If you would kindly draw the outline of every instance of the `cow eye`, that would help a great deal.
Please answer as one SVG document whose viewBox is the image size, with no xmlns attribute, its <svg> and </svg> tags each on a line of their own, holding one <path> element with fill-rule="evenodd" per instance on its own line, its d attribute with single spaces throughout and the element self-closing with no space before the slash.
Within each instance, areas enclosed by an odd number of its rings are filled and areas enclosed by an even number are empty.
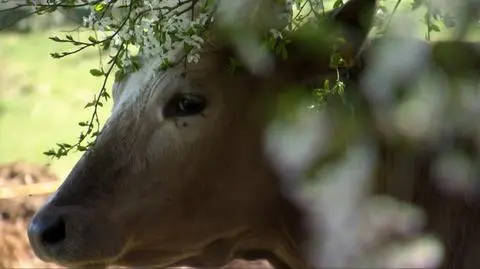
<svg viewBox="0 0 480 269">
<path fill-rule="evenodd" d="M 179 117 L 190 116 L 195 115 L 201 113 L 205 109 L 207 105 L 207 101 L 203 96 L 190 94 L 181 94 L 173 97 L 167 104 L 164 109 L 163 113 L 165 117 Z"/>
</svg>

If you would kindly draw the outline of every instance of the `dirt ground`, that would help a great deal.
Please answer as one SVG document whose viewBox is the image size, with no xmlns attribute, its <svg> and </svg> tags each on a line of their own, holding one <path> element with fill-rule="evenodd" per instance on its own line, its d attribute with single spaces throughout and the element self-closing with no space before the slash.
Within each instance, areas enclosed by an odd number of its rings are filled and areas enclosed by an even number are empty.
<svg viewBox="0 0 480 269">
<path fill-rule="evenodd" d="M 26 234 L 27 225 L 34 213 L 41 205 L 48 196 L 21 197 L 10 199 L 0 199 L 0 268 L 60 268 L 54 265 L 45 263 L 36 258 L 30 248 Z M 18 163 L 0 164 L 0 188 L 7 185 L 30 184 L 57 180 L 57 178 L 47 167 L 31 164 L 16 162 Z"/>
</svg>

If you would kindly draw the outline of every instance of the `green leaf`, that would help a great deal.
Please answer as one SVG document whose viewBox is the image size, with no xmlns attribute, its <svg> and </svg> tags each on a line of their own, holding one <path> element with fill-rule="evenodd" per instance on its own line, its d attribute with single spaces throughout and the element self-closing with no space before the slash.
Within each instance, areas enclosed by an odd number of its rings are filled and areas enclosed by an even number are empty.
<svg viewBox="0 0 480 269">
<path fill-rule="evenodd" d="M 59 37 L 55 36 L 51 37 L 49 37 L 49 39 L 57 42 L 61 41 L 61 39 Z"/>
<path fill-rule="evenodd" d="M 78 145 L 77 148 L 78 151 L 86 151 L 87 149 L 88 148 L 80 145 Z"/>
<path fill-rule="evenodd" d="M 90 102 L 86 104 L 84 108 L 86 108 L 91 107 L 95 105 L 95 102 Z"/>
<path fill-rule="evenodd" d="M 344 5 L 343 1 L 341 0 L 336 0 L 333 6 L 333 8 L 338 8 Z"/>
<path fill-rule="evenodd" d="M 102 49 L 106 50 L 110 47 L 111 43 L 111 39 L 106 39 L 108 40 L 103 41 L 103 43 L 101 43 Z"/>
<path fill-rule="evenodd" d="M 106 90 L 105 88 L 104 88 L 101 94 L 102 98 L 103 96 L 106 102 L 110 96 Z"/>
<path fill-rule="evenodd" d="M 329 84 L 329 80 L 327 78 L 324 82 L 324 90 L 329 90 L 330 88 Z"/>
<path fill-rule="evenodd" d="M 57 143 L 56 144 L 59 148 L 63 150 L 65 147 L 63 144 Z"/>
<path fill-rule="evenodd" d="M 99 3 L 94 6 L 94 10 L 97 12 L 101 12 L 106 8 L 107 4 L 105 2 L 101 2 Z"/>
<path fill-rule="evenodd" d="M 88 39 L 90 42 L 95 43 L 97 42 L 96 38 L 92 36 L 89 36 Z"/>
<path fill-rule="evenodd" d="M 61 58 L 62 56 L 58 53 L 50 53 L 50 56 L 53 58 Z"/>
<path fill-rule="evenodd" d="M 98 69 L 90 69 L 90 72 L 92 75 L 97 77 L 105 75 L 104 74 L 104 72 Z"/>
<path fill-rule="evenodd" d="M 49 150 L 45 152 L 43 152 L 44 155 L 49 156 L 55 156 L 56 154 L 56 152 L 52 149 Z"/>
</svg>

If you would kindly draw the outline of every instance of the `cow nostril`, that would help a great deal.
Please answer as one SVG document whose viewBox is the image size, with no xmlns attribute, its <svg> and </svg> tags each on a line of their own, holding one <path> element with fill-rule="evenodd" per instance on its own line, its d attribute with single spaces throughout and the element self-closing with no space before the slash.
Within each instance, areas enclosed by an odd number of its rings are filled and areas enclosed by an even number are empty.
<svg viewBox="0 0 480 269">
<path fill-rule="evenodd" d="M 66 237 L 66 228 L 65 221 L 61 218 L 57 218 L 57 219 L 44 229 L 45 230 L 41 233 L 41 237 L 40 239 L 43 245 L 47 246 L 49 245 L 53 245 L 62 242 Z"/>
</svg>

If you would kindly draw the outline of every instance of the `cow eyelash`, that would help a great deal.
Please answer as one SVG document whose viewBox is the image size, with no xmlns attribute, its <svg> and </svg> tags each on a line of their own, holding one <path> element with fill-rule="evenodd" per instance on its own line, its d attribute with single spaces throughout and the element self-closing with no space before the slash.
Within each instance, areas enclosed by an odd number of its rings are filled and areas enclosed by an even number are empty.
<svg viewBox="0 0 480 269">
<path fill-rule="evenodd" d="M 206 98 L 200 95 L 190 94 L 177 94 L 171 99 L 167 103 L 163 110 L 164 117 L 180 117 L 191 116 L 195 115 L 200 114 L 204 111 L 207 105 L 207 101 Z"/>
</svg>

